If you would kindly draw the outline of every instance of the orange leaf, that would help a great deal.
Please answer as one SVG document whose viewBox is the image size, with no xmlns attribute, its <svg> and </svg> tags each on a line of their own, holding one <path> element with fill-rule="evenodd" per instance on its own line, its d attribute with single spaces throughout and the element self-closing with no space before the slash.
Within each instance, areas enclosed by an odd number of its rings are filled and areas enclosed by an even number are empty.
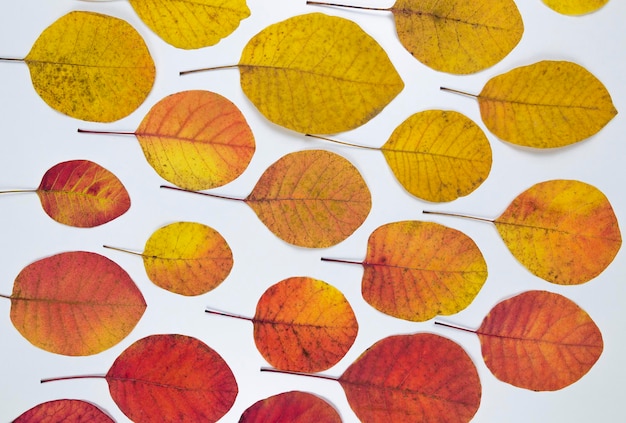
<svg viewBox="0 0 626 423">
<path fill-rule="evenodd" d="M 228 365 L 219 354 L 198 339 L 182 335 L 153 335 L 139 340 L 126 349 L 115 361 L 106 376 L 112 398 L 126 416 L 134 422 L 216 422 L 231 408 L 238 393 L 237 383 Z"/>
<path fill-rule="evenodd" d="M 587 373 L 599 358 L 603 350 L 603 342 L 601 332 L 588 314 L 572 301 L 561 295 L 544 291 L 529 291 L 497 304 L 484 319 L 480 327 L 476 332 L 480 340 L 483 357 L 487 366 L 498 379 L 515 386 L 537 391 L 551 391 L 563 388 L 575 382 Z"/>
<path fill-rule="evenodd" d="M 37 190 L 43 209 L 52 219 L 64 224 L 77 227 L 92 227 L 104 224 L 124 214 L 130 207 L 130 198 L 125 188 L 119 179 L 106 169 L 95 163 L 87 160 L 72 160 L 55 165 L 45 173 Z"/>
<path fill-rule="evenodd" d="M 362 263 L 364 267 L 362 286 L 362 294 L 364 299 L 377 310 L 392 316 L 412 321 L 425 321 L 439 314 L 446 315 L 457 313 L 469 305 L 481 289 L 487 277 L 487 266 L 481 252 L 473 241 L 461 232 L 436 223 L 413 221 L 402 221 L 384 225 L 376 229 L 369 238 L 366 260 Z"/>
<path fill-rule="evenodd" d="M 25 267 L 16 277 L 11 298 L 11 320 L 16 329 L 35 346 L 54 353 L 75 356 L 96 354 L 117 344 L 131 332 L 145 311 L 146 304 L 142 295 L 127 273 L 113 261 L 96 253 L 77 251 L 63 253 L 39 260 Z"/>
<path fill-rule="evenodd" d="M 293 277 L 284 280 L 270 287 L 259 299 L 254 319 L 254 340 L 259 351 L 272 366 L 279 369 L 306 372 L 316 372 L 330 368 L 344 356 L 352 345 L 358 332 L 358 324 L 352 308 L 341 292 L 334 287 L 322 281 L 306 277 Z"/>
<path fill-rule="evenodd" d="M 12 423 L 56 423 L 60 422 L 67 423 L 79 423 L 83 422 L 98 423 L 114 423 L 114 420 L 97 407 L 90 403 L 81 400 L 61 399 L 42 403 L 28 410 L 15 419 Z"/>
<path fill-rule="evenodd" d="M 341 419 L 337 411 L 328 403 L 315 395 L 305 392 L 295 391 L 291 391 L 272 396 L 257 402 L 244 411 L 238 423 L 341 423 Z"/>
<path fill-rule="evenodd" d="M 429 422 L 444 421 L 449 423 L 456 422 L 469 422 L 479 408 L 481 397 L 481 385 L 476 368 L 467 353 L 455 342 L 434 334 L 423 333 L 419 334 L 390 336 L 376 343 L 362 354 L 343 374 L 338 380 L 344 390 L 351 407 L 359 419 L 364 422 Z"/>
</svg>

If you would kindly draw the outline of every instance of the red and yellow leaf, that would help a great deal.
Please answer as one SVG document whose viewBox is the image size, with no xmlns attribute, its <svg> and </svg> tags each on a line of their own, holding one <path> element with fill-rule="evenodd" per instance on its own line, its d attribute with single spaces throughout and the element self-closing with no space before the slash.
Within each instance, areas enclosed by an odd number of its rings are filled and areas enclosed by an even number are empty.
<svg viewBox="0 0 626 423">
<path fill-rule="evenodd" d="M 244 411 L 238 423 L 342 423 L 339 413 L 329 403 L 317 396 L 306 392 L 296 391 L 291 391 L 272 396 L 257 402 Z"/>
<path fill-rule="evenodd" d="M 81 423 L 85 422 L 96 423 L 114 423 L 114 420 L 99 408 L 92 404 L 81 400 L 64 399 L 60 400 L 55 400 L 42 403 L 28 410 L 16 418 L 12 423 Z"/>
</svg>

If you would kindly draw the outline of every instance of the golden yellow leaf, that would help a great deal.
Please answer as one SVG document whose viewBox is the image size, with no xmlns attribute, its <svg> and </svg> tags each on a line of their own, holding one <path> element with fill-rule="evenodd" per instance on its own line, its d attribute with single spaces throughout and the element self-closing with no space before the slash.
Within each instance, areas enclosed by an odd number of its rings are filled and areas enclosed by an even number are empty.
<svg viewBox="0 0 626 423">
<path fill-rule="evenodd" d="M 522 18 L 513 0 L 484 0 L 478 1 L 456 0 L 397 0 L 391 10 L 394 15 L 398 35 L 401 42 L 409 52 L 421 62 L 436 70 L 456 74 L 468 74 L 480 71 L 501 61 L 519 42 L 524 31 Z"/>
<path fill-rule="evenodd" d="M 592 74 L 580 65 L 565 61 L 542 61 L 531 65 L 517 68 L 489 80 L 479 95 L 478 100 L 483 121 L 490 131 L 503 140 L 519 145 L 538 148 L 551 148 L 564 146 L 586 139 L 601 130 L 617 113 L 609 93 L 602 83 Z"/>
<path fill-rule="evenodd" d="M 458 112 L 437 110 L 431 110 L 414 114 L 396 128 L 387 142 L 382 146 L 381 150 L 394 175 L 407 191 L 419 198 L 435 202 L 445 202 L 470 194 L 486 179 L 490 172 L 492 161 L 492 154 L 489 142 L 482 130 L 471 120 Z"/>
<path fill-rule="evenodd" d="M 97 122 L 111 122 L 127 116 L 141 105 L 151 90 L 155 79 L 155 65 L 144 41 L 138 32 L 125 21 L 111 16 L 90 12 L 74 11 L 60 18 L 43 31 L 24 60 L 29 68 L 34 88 L 44 101 L 54 109 L 75 118 Z"/>
<path fill-rule="evenodd" d="M 145 24 L 166 42 L 178 48 L 187 49 L 195 49 L 216 44 L 223 38 L 231 34 L 239 26 L 240 21 L 251 15 L 245 0 L 129 0 L 131 5 Z"/>
<path fill-rule="evenodd" d="M 580 15 L 590 13 L 603 7 L 609 0 L 542 0 L 546 5 L 552 9 L 562 14 L 569 15 Z"/>
<path fill-rule="evenodd" d="M 244 48 L 239 64 L 242 90 L 265 117 L 278 125 L 304 133 L 331 133 L 349 130 L 364 124 L 378 114 L 403 88 L 404 84 L 382 47 L 356 24 L 348 20 L 319 13 L 313 13 L 293 17 L 268 27 L 253 37 Z"/>
</svg>

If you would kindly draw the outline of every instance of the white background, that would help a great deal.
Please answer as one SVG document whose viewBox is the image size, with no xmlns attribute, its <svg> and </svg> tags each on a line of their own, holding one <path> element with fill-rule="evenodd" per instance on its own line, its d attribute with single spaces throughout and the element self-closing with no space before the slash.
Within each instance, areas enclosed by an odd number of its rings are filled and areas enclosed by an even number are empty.
<svg viewBox="0 0 626 423">
<path fill-rule="evenodd" d="M 0 62 L 0 189 L 37 187 L 44 172 L 58 162 L 74 159 L 91 159 L 113 172 L 122 180 L 132 197 L 132 208 L 119 219 L 94 229 L 71 228 L 54 222 L 43 211 L 35 194 L 5 195 L 0 198 L 0 292 L 10 295 L 14 279 L 21 269 L 35 260 L 64 251 L 83 250 L 98 252 L 116 261 L 132 276 L 146 298 L 148 309 L 134 331 L 117 346 L 91 357 L 65 357 L 40 350 L 21 337 L 9 320 L 10 301 L 0 299 L 0 421 L 8 421 L 41 402 L 63 398 L 79 398 L 95 403 L 120 422 L 128 421 L 113 402 L 104 379 L 79 380 L 40 384 L 41 377 L 106 373 L 116 357 L 135 340 L 156 333 L 179 333 L 198 337 L 220 353 L 234 372 L 241 390 L 231 411 L 220 421 L 236 423 L 244 410 L 258 400 L 288 390 L 306 390 L 325 397 L 339 410 L 345 422 L 356 422 L 339 383 L 259 372 L 259 368 L 267 365 L 254 346 L 251 323 L 203 313 L 208 306 L 252 317 L 258 299 L 267 287 L 290 276 L 312 276 L 340 288 L 354 308 L 361 328 L 355 343 L 344 359 L 324 374 L 338 376 L 368 347 L 388 334 L 434 332 L 455 340 L 472 356 L 481 378 L 484 394 L 474 422 L 557 422 L 618 421 L 623 415 L 626 345 L 626 292 L 624 248 L 603 274 L 582 286 L 560 287 L 536 278 L 515 261 L 491 224 L 421 214 L 422 209 L 457 211 L 492 218 L 498 216 L 515 196 L 535 183 L 551 179 L 576 179 L 595 185 L 607 195 L 624 227 L 626 220 L 624 188 L 626 76 L 626 2 L 614 0 L 598 12 L 582 17 L 565 17 L 554 12 L 538 0 L 517 0 L 525 25 L 524 37 L 514 51 L 496 66 L 471 76 L 455 76 L 433 71 L 415 60 L 399 43 L 391 13 L 354 11 L 306 6 L 304 0 L 248 0 L 252 15 L 230 36 L 214 46 L 189 52 L 168 46 L 141 22 L 127 1 L 100 3 L 69 0 L 43 1 L 3 1 L 0 10 L 0 57 L 24 57 L 43 29 L 71 10 L 92 10 L 126 19 L 143 35 L 158 67 L 154 89 L 140 109 L 121 121 L 105 125 L 78 121 L 50 109 L 35 93 L 25 64 Z M 285 130 L 265 120 L 242 93 L 237 69 L 179 76 L 179 71 L 201 67 L 236 64 L 247 40 L 266 26 L 295 15 L 318 11 L 354 20 L 386 49 L 407 86 L 379 116 L 356 130 L 336 136 L 341 140 L 375 146 L 383 145 L 395 127 L 413 113 L 436 108 L 460 111 L 484 128 L 493 148 L 493 168 L 486 182 L 471 195 L 447 204 L 428 204 L 409 195 L 394 178 L 381 153 L 332 145 Z M 483 252 L 489 268 L 489 278 L 473 303 L 465 310 L 444 320 L 476 329 L 490 309 L 501 300 L 526 290 L 540 289 L 563 293 L 587 311 L 601 329 L 605 343 L 604 353 L 590 372 L 575 384 L 556 392 L 530 392 L 498 381 L 484 365 L 477 336 L 436 326 L 432 322 L 412 323 L 385 316 L 366 304 L 360 294 L 361 267 L 320 262 L 320 256 L 363 260 L 369 234 L 380 225 L 404 219 L 433 220 L 458 229 L 470 236 Z M 243 176 L 214 192 L 245 198 L 265 169 L 285 153 L 308 148 L 325 148 L 345 156 L 361 171 L 373 195 L 373 209 L 365 222 L 348 240 L 322 251 L 292 247 L 272 235 L 245 204 L 201 197 L 159 189 L 163 181 L 146 162 L 135 137 L 78 135 L 76 128 L 106 129 L 134 131 L 151 106 L 167 95 L 191 88 L 218 92 L 233 101 L 245 115 L 256 137 L 257 151 Z M 504 143 L 485 130 L 475 100 L 439 91 L 440 85 L 478 93 L 491 76 L 544 59 L 571 60 L 587 68 L 606 85 L 620 114 L 597 135 L 576 145 L 552 151 L 531 151 Z M 141 258 L 101 248 L 103 243 L 141 251 L 151 233 L 165 224 L 181 220 L 201 222 L 218 230 L 231 245 L 236 265 L 225 282 L 214 291 L 198 297 L 182 297 L 157 288 L 146 277 Z M 391 6 L 391 1 L 368 2 L 373 6 Z"/>
</svg>

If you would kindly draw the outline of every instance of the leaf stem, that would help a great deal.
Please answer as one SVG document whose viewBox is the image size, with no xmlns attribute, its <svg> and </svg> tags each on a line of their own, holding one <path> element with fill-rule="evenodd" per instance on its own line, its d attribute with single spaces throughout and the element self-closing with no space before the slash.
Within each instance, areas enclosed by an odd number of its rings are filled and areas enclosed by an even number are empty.
<svg viewBox="0 0 626 423">
<path fill-rule="evenodd" d="M 476 331 L 468 328 L 466 328 L 459 326 L 454 325 L 445 323 L 438 321 L 434 321 L 434 324 L 454 329 L 471 333 L 476 334 Z"/>
<path fill-rule="evenodd" d="M 13 297 L 4 294 L 0 294 L 0 298 L 3 298 L 11 300 L 12 298 Z"/>
<path fill-rule="evenodd" d="M 217 315 L 227 317 L 234 318 L 242 320 L 251 321 L 252 323 L 253 319 L 248 317 L 247 317 L 219 311 L 210 309 L 206 308 L 208 309 L 205 309 L 205 313 Z"/>
<path fill-rule="evenodd" d="M 78 375 L 76 376 L 67 376 L 61 377 L 45 378 L 40 380 L 40 383 L 46 383 L 50 382 L 67 380 L 80 379 L 89 379 L 98 378 L 103 379 L 107 377 L 104 375 Z"/>
<path fill-rule="evenodd" d="M 14 58 L 10 58 L 0 57 L 0 61 L 17 62 L 24 62 L 24 59 Z"/>
<path fill-rule="evenodd" d="M 117 135 L 136 135 L 136 133 L 134 132 L 120 131 L 105 131 L 93 130 L 89 130 L 78 128 L 77 131 L 78 133 L 95 134 Z"/>
<path fill-rule="evenodd" d="M 17 189 L 13 190 L 6 190 L 0 191 L 0 194 L 19 193 L 35 193 L 39 190 L 35 189 Z"/>
<path fill-rule="evenodd" d="M 105 248 L 121 252 L 144 257 L 144 254 L 116 247 L 105 245 L 101 246 L 104 248 Z"/>
<path fill-rule="evenodd" d="M 425 214 L 430 214 L 446 216 L 458 217 L 468 219 L 492 223 L 495 222 L 493 221 L 495 220 L 486 218 L 474 216 L 455 213 L 445 212 L 435 211 L 423 210 L 422 213 Z"/>
<path fill-rule="evenodd" d="M 321 257 L 321 261 L 332 262 L 337 263 L 352 264 L 359 265 L 363 265 L 363 263 L 361 262 L 347 260 L 337 259 L 331 258 Z"/>
<path fill-rule="evenodd" d="M 327 6 L 331 7 L 335 7 L 348 8 L 364 10 L 381 11 L 390 11 L 390 8 L 378 8 L 361 6 L 349 5 L 340 4 L 325 2 L 320 2 L 307 0 L 306 4 L 309 5 Z"/>
<path fill-rule="evenodd" d="M 245 199 L 219 195 L 217 194 L 209 193 L 198 191 L 189 190 L 182 188 L 170 186 L 162 185 L 161 184 L 160 188 L 167 189 L 195 194 L 207 196 L 215 198 L 238 201 L 244 201 L 245 203 Z"/>
<path fill-rule="evenodd" d="M 454 89 L 449 88 L 445 87 L 440 87 L 440 90 L 460 95 L 471 97 L 473 98 L 477 98 L 477 95 Z"/>
<path fill-rule="evenodd" d="M 338 381 L 337 377 L 330 376 L 319 374 L 307 373 L 276 369 L 267 367 L 261 367 L 260 370 L 262 372 L 269 372 L 274 373 L 294 375 L 303 376 L 321 379 L 334 381 Z"/>
<path fill-rule="evenodd" d="M 189 74 L 194 73 L 217 70 L 235 68 L 239 66 L 239 64 L 234 64 L 236 65 L 228 65 L 212 67 L 202 68 L 190 70 L 182 71 L 178 72 L 180 76 Z"/>
<path fill-rule="evenodd" d="M 361 145 L 344 142 L 332 139 L 317 135 L 310 134 L 306 134 L 306 136 L 319 139 L 322 140 L 341 145 L 346 146 L 363 149 L 379 151 L 381 150 L 381 148 Z"/>
</svg>

